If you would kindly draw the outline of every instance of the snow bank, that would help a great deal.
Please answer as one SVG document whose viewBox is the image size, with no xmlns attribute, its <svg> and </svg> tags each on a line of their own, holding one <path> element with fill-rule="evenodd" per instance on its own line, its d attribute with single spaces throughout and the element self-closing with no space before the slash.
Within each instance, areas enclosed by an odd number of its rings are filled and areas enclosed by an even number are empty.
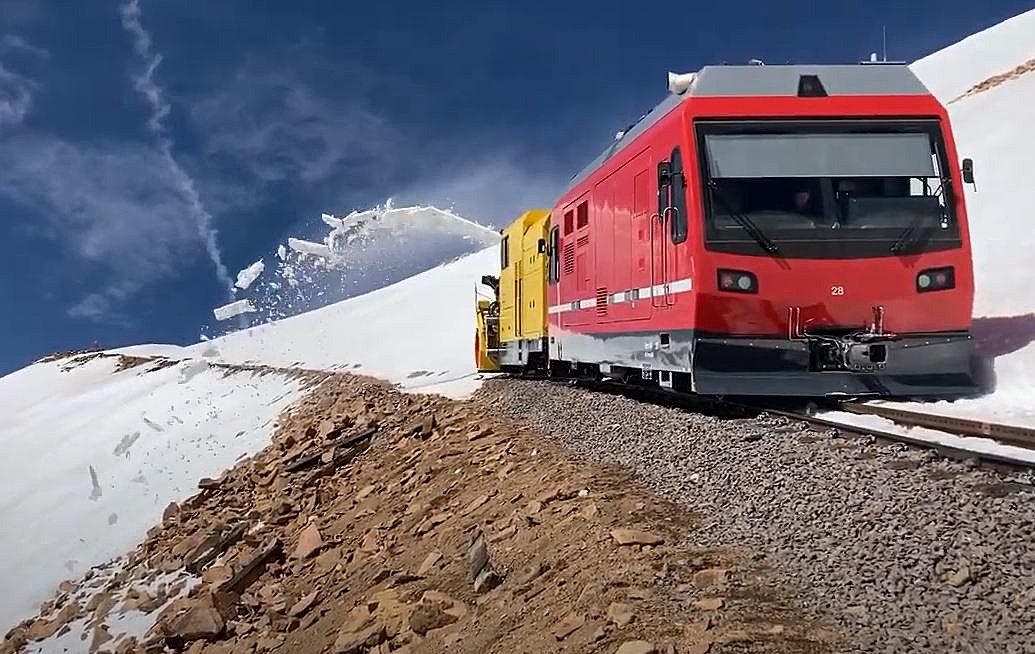
<svg viewBox="0 0 1035 654">
<path fill-rule="evenodd" d="M 346 370 L 368 374 L 399 383 L 403 388 L 441 393 L 457 397 L 465 396 L 476 388 L 473 346 L 475 324 L 473 310 L 475 282 L 483 275 L 495 272 L 498 265 L 498 247 L 493 247 L 448 264 L 425 272 L 388 287 L 307 313 L 235 333 L 184 350 L 187 356 L 199 357 L 203 348 L 215 347 L 219 353 L 214 360 L 241 363 L 260 362 L 276 366 L 297 366 L 314 369 Z"/>
<path fill-rule="evenodd" d="M 275 375 L 255 376 L 244 372 L 224 377 L 224 371 L 204 369 L 183 380 L 186 363 L 149 373 L 140 368 L 114 373 L 115 359 L 99 359 L 62 373 L 63 362 L 37 364 L 0 379 L 0 447 L 4 453 L 0 460 L 0 522 L 3 526 L 3 554 L 0 563 L 0 632 L 32 614 L 63 579 L 80 577 L 88 568 L 118 557 L 135 547 L 153 525 L 159 522 L 166 505 L 194 494 L 200 477 L 217 477 L 242 456 L 258 451 L 268 443 L 275 417 L 299 396 L 298 384 Z"/>
</svg>

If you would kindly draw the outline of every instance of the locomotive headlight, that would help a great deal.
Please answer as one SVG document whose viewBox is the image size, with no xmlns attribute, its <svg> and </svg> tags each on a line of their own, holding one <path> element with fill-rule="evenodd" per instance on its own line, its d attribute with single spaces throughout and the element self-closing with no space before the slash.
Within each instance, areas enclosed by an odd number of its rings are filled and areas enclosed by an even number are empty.
<svg viewBox="0 0 1035 654">
<path fill-rule="evenodd" d="M 742 293 L 758 293 L 758 288 L 757 279 L 754 274 L 746 271 L 726 270 L 720 269 L 718 272 L 718 288 L 722 291 Z"/>
<path fill-rule="evenodd" d="M 942 267 L 944 268 L 929 269 L 922 271 L 917 275 L 916 282 L 916 289 L 919 293 L 951 289 L 955 287 L 954 267 Z"/>
</svg>

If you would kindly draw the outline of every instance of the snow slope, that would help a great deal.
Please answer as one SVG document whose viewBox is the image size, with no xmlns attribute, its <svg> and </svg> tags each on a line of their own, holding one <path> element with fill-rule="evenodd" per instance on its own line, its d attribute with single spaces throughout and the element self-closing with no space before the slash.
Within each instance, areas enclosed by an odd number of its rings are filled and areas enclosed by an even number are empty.
<svg viewBox="0 0 1035 654">
<path fill-rule="evenodd" d="M 482 275 L 495 272 L 498 266 L 498 247 L 491 247 L 452 263 L 429 270 L 390 286 L 313 311 L 279 321 L 255 327 L 183 349 L 181 357 L 205 357 L 229 363 L 261 363 L 284 367 L 291 366 L 327 370 L 347 370 L 391 380 L 408 389 L 436 392 L 460 398 L 476 388 L 473 345 L 475 284 Z"/>
<path fill-rule="evenodd" d="M 968 186 L 966 192 L 976 280 L 974 333 L 980 350 L 995 356 L 996 386 L 994 394 L 975 400 L 907 407 L 972 418 L 1035 426 L 1035 292 L 1035 258 L 1031 254 L 1035 241 L 1035 215 L 1029 192 L 1035 179 L 1035 123 L 1030 119 L 1035 102 L 1035 70 L 966 97 L 952 101 L 973 86 L 1035 58 L 1035 9 L 979 33 L 914 63 L 911 67 L 931 90 L 948 106 L 960 156 L 974 158 L 977 191 Z"/>
<path fill-rule="evenodd" d="M 1035 11 L 1028 11 L 968 37 L 913 63 L 910 67 L 924 82 L 933 93 L 945 102 L 949 102 L 966 91 L 972 86 L 994 75 L 1005 72 L 1035 56 Z"/>
<path fill-rule="evenodd" d="M 144 372 L 144 366 L 115 373 L 115 359 L 97 359 L 63 373 L 64 362 L 39 363 L 0 379 L 0 480 L 0 523 L 3 527 L 0 579 L 0 633 L 34 612 L 63 579 L 79 578 L 86 570 L 130 551 L 161 518 L 166 505 L 194 494 L 200 477 L 217 477 L 242 456 L 257 451 L 269 442 L 274 418 L 298 397 L 299 384 L 274 375 L 261 376 L 212 370 L 204 361 L 186 362 L 154 372 Z"/>
</svg>

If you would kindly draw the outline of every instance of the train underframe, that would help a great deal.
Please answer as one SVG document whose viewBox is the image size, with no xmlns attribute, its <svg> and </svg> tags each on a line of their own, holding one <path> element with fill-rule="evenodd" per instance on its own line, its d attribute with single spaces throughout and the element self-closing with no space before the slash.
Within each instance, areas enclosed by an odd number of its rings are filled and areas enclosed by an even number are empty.
<svg viewBox="0 0 1035 654">
<path fill-rule="evenodd" d="M 723 335 L 686 331 L 659 333 L 566 334 L 507 342 L 496 348 L 494 357 L 501 371 L 532 372 L 557 377 L 610 378 L 620 382 L 653 385 L 679 392 L 722 397 L 747 397 L 953 399 L 977 395 L 995 385 L 990 364 L 976 356 L 973 338 L 968 332 L 943 332 L 865 341 L 846 335 L 826 335 L 798 340 L 784 338 Z"/>
</svg>

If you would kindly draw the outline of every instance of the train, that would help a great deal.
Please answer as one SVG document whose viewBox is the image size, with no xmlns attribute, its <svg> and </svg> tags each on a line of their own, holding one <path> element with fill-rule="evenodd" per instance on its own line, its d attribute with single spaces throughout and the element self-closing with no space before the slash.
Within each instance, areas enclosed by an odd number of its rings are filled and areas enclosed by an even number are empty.
<svg viewBox="0 0 1035 654">
<path fill-rule="evenodd" d="M 529 209 L 500 231 L 499 271 L 474 282 L 492 291 L 476 294 L 474 351 L 478 371 L 532 372 L 561 377 L 595 377 L 701 395 L 723 397 L 957 398 L 979 393 L 981 372 L 971 329 L 974 282 L 964 185 L 975 183 L 972 159 L 959 160 L 947 110 L 905 64 L 757 65 L 708 65 L 693 73 L 669 74 L 668 92 L 660 103 L 615 137 L 606 149 L 573 177 L 552 208 Z"/>
</svg>

